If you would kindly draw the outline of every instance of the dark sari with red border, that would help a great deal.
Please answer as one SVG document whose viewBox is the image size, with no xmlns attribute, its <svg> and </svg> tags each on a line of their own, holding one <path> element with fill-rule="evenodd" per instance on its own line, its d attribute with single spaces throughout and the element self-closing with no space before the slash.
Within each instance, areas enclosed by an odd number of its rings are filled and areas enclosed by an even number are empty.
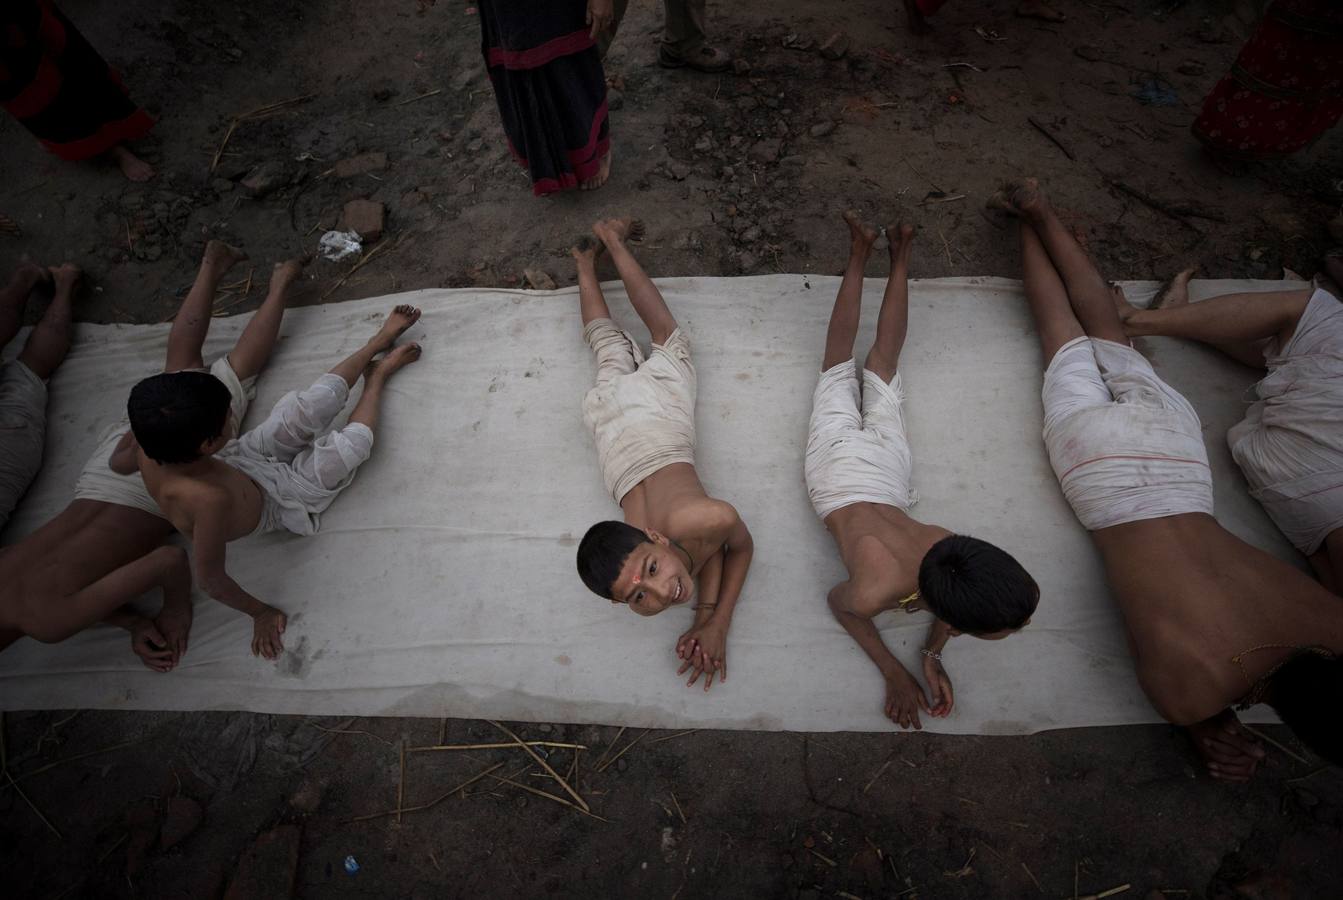
<svg viewBox="0 0 1343 900">
<path fill-rule="evenodd" d="M 153 128 L 153 119 L 131 101 L 118 75 L 49 0 L 0 0 L 0 103 L 54 154 L 69 161 L 95 157 L 122 143 L 139 138 Z"/>
<path fill-rule="evenodd" d="M 1284 157 L 1306 147 L 1336 123 L 1343 112 L 1343 3 L 1338 0 L 1276 0 L 1267 10 L 1230 71 L 1205 99 L 1201 113 L 1192 126 L 1193 134 L 1213 152 L 1234 158 L 1261 159 Z"/>
<path fill-rule="evenodd" d="M 536 196 L 573 188 L 597 175 L 609 147 L 605 76 L 595 41 L 591 38 L 585 21 L 586 3 L 573 0 L 482 0 L 478 6 L 482 32 L 482 49 L 511 152 L 530 175 Z"/>
</svg>

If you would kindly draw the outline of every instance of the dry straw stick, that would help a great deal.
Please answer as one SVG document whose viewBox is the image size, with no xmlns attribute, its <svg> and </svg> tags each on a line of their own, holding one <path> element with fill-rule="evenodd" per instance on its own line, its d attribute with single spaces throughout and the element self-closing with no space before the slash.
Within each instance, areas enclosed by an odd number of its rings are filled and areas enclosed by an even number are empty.
<svg viewBox="0 0 1343 900">
<path fill-rule="evenodd" d="M 649 743 L 658 743 L 693 734 L 699 731 L 701 729 L 689 729 L 672 734 L 659 737 L 651 740 Z"/>
<path fill-rule="evenodd" d="M 498 742 L 496 743 L 461 744 L 450 745 L 446 744 L 430 745 L 407 748 L 407 752 L 447 751 L 508 749 L 518 746 L 513 742 Z M 525 741 L 527 746 L 577 750 L 588 749 L 585 745 L 569 743 L 545 741 Z"/>
<path fill-rule="evenodd" d="M 509 778 L 490 774 L 490 777 L 500 782 L 511 785 L 527 792 L 553 801 L 573 809 L 585 815 L 604 822 L 610 821 L 564 798 L 532 787 Z"/>
<path fill-rule="evenodd" d="M 499 722 L 490 719 L 490 723 L 514 740 L 515 744 L 523 750 L 552 777 L 558 782 L 561 786 L 585 812 L 590 812 L 590 808 L 586 802 L 570 785 L 567 781 L 562 778 L 546 760 L 524 742 L 513 732 Z"/>
<path fill-rule="evenodd" d="M 292 105 L 312 99 L 317 94 L 310 94 L 270 104 L 240 115 L 233 118 L 219 147 L 213 157 L 209 172 L 213 173 L 218 166 L 225 149 L 239 124 L 250 119 L 262 117 Z"/>
<path fill-rule="evenodd" d="M 599 773 L 603 772 L 618 760 L 649 733 L 652 729 L 645 729 L 645 730 L 631 741 L 621 750 L 602 765 L 595 770 Z"/>
<path fill-rule="evenodd" d="M 498 777 L 491 774 L 505 764 L 497 763 L 444 793 L 428 803 L 416 806 L 389 810 L 359 816 L 344 820 L 342 824 L 346 824 L 374 819 L 404 813 L 423 811 L 432 808 L 448 797 L 487 776 Z"/>
<path fill-rule="evenodd" d="M 615 747 L 626 729 L 626 726 L 621 726 L 618 730 L 615 736 L 602 755 L 598 760 L 596 770 L 598 772 L 602 771 L 607 758 Z"/>
</svg>

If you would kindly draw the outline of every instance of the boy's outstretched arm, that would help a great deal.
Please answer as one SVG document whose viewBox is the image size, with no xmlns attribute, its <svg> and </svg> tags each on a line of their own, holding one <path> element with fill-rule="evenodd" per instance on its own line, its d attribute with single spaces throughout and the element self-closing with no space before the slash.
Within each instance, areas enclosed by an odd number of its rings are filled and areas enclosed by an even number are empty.
<svg viewBox="0 0 1343 900">
<path fill-rule="evenodd" d="M 282 637 L 287 621 L 285 614 L 252 596 L 227 574 L 225 567 L 226 547 L 227 543 L 225 527 L 227 500 L 222 499 L 204 501 L 195 510 L 192 537 L 196 581 L 213 599 L 252 617 L 254 621 L 253 654 L 274 660 L 283 650 Z"/>
<path fill-rule="evenodd" d="M 711 580 L 703 577 L 713 563 L 712 559 L 706 562 L 701 574 L 700 609 L 697 613 L 695 626 L 678 640 L 677 654 L 708 676 L 704 690 L 710 687 L 716 673 L 720 681 L 726 679 L 726 639 L 734 609 L 746 579 L 753 555 L 753 539 L 747 526 L 730 504 L 718 500 L 722 517 L 719 532 L 721 536 L 721 564 L 716 600 L 703 588 L 712 587 Z M 701 618 L 707 607 L 707 617 Z"/>
<path fill-rule="evenodd" d="M 832 613 L 879 669 L 886 683 L 885 715 L 903 728 L 922 729 L 918 711 L 930 712 L 926 696 L 917 681 L 889 651 L 870 617 L 882 609 L 864 602 L 859 591 L 852 581 L 846 581 L 831 589 L 827 598 Z"/>
</svg>

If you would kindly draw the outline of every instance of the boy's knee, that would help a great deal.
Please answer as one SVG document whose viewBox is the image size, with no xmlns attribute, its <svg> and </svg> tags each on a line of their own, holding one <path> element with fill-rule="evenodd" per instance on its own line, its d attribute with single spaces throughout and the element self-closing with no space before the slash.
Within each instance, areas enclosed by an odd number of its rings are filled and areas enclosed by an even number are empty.
<svg viewBox="0 0 1343 900">
<path fill-rule="evenodd" d="M 150 552 L 149 557 L 162 575 L 176 575 L 184 571 L 189 571 L 189 556 L 183 548 L 171 545 L 163 545 Z"/>
</svg>

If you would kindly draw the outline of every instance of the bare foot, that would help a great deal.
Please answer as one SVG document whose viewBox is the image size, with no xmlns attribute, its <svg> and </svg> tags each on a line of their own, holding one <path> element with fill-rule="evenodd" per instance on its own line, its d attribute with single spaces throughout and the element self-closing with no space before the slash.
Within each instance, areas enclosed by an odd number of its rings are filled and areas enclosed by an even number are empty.
<svg viewBox="0 0 1343 900">
<path fill-rule="evenodd" d="M 1023 0 L 1018 5 L 1015 12 L 1016 17 L 1035 19 L 1055 23 L 1062 23 L 1067 21 L 1067 16 L 1044 3 L 1039 0 Z"/>
<path fill-rule="evenodd" d="M 645 233 L 644 225 L 641 220 L 629 217 L 600 220 L 591 227 L 595 236 L 605 244 L 641 241 Z"/>
<path fill-rule="evenodd" d="M 248 259 L 246 252 L 217 239 L 211 239 L 207 243 L 202 256 L 201 268 L 213 268 L 218 270 L 221 274 L 238 263 Z"/>
<path fill-rule="evenodd" d="M 904 6 L 906 11 L 909 30 L 913 33 L 918 34 L 927 34 L 932 30 L 922 12 L 917 5 L 917 0 L 904 0 Z"/>
<path fill-rule="evenodd" d="M 609 178 L 611 165 L 611 151 L 609 150 L 601 159 L 598 173 L 592 178 L 580 183 L 580 190 L 595 190 L 603 186 Z"/>
<path fill-rule="evenodd" d="M 887 236 L 888 249 L 892 258 L 910 249 L 915 231 L 913 226 L 906 223 L 895 222 L 882 227 L 882 232 Z"/>
<path fill-rule="evenodd" d="M 171 666 L 176 667 L 187 650 L 188 638 L 193 618 L 193 610 L 189 593 L 179 596 L 165 599 L 161 610 L 154 623 L 172 654 Z"/>
<path fill-rule="evenodd" d="M 396 347 L 379 361 L 373 364 L 370 371 L 366 373 L 366 379 L 380 379 L 385 381 L 402 368 L 418 360 L 422 354 L 422 347 L 417 343 L 411 342 Z"/>
<path fill-rule="evenodd" d="M 868 250 L 873 245 L 879 234 L 878 230 L 864 222 L 856 210 L 850 209 L 843 212 L 842 217 L 849 227 L 851 235 L 851 241 L 854 249 Z"/>
<path fill-rule="evenodd" d="M 141 183 L 151 180 L 156 174 L 154 168 L 148 163 L 136 156 L 123 145 L 118 145 L 107 153 L 117 164 L 126 178 L 133 182 Z"/>
<path fill-rule="evenodd" d="M 82 270 L 77 266 L 68 262 L 56 267 L 51 267 L 47 270 L 56 293 L 72 296 L 83 276 Z"/>
<path fill-rule="evenodd" d="M 38 265 L 25 256 L 20 261 L 11 278 L 11 284 L 17 286 L 25 296 L 40 285 L 50 285 L 52 281 L 52 270 Z"/>
<path fill-rule="evenodd" d="M 270 281 L 270 289 L 273 291 L 286 289 L 299 277 L 306 266 L 314 258 L 310 253 L 306 255 L 285 260 L 274 265 Z"/>
<path fill-rule="evenodd" d="M 1159 290 L 1151 306 L 1154 309 L 1162 309 L 1177 306 L 1186 305 L 1189 301 L 1188 283 L 1197 271 L 1197 267 L 1190 267 L 1179 272 L 1164 284 Z"/>
<path fill-rule="evenodd" d="M 395 306 L 376 335 L 371 339 L 370 344 L 377 346 L 382 350 L 390 349 L 397 338 L 418 321 L 422 313 L 420 309 L 406 304 Z"/>
</svg>

